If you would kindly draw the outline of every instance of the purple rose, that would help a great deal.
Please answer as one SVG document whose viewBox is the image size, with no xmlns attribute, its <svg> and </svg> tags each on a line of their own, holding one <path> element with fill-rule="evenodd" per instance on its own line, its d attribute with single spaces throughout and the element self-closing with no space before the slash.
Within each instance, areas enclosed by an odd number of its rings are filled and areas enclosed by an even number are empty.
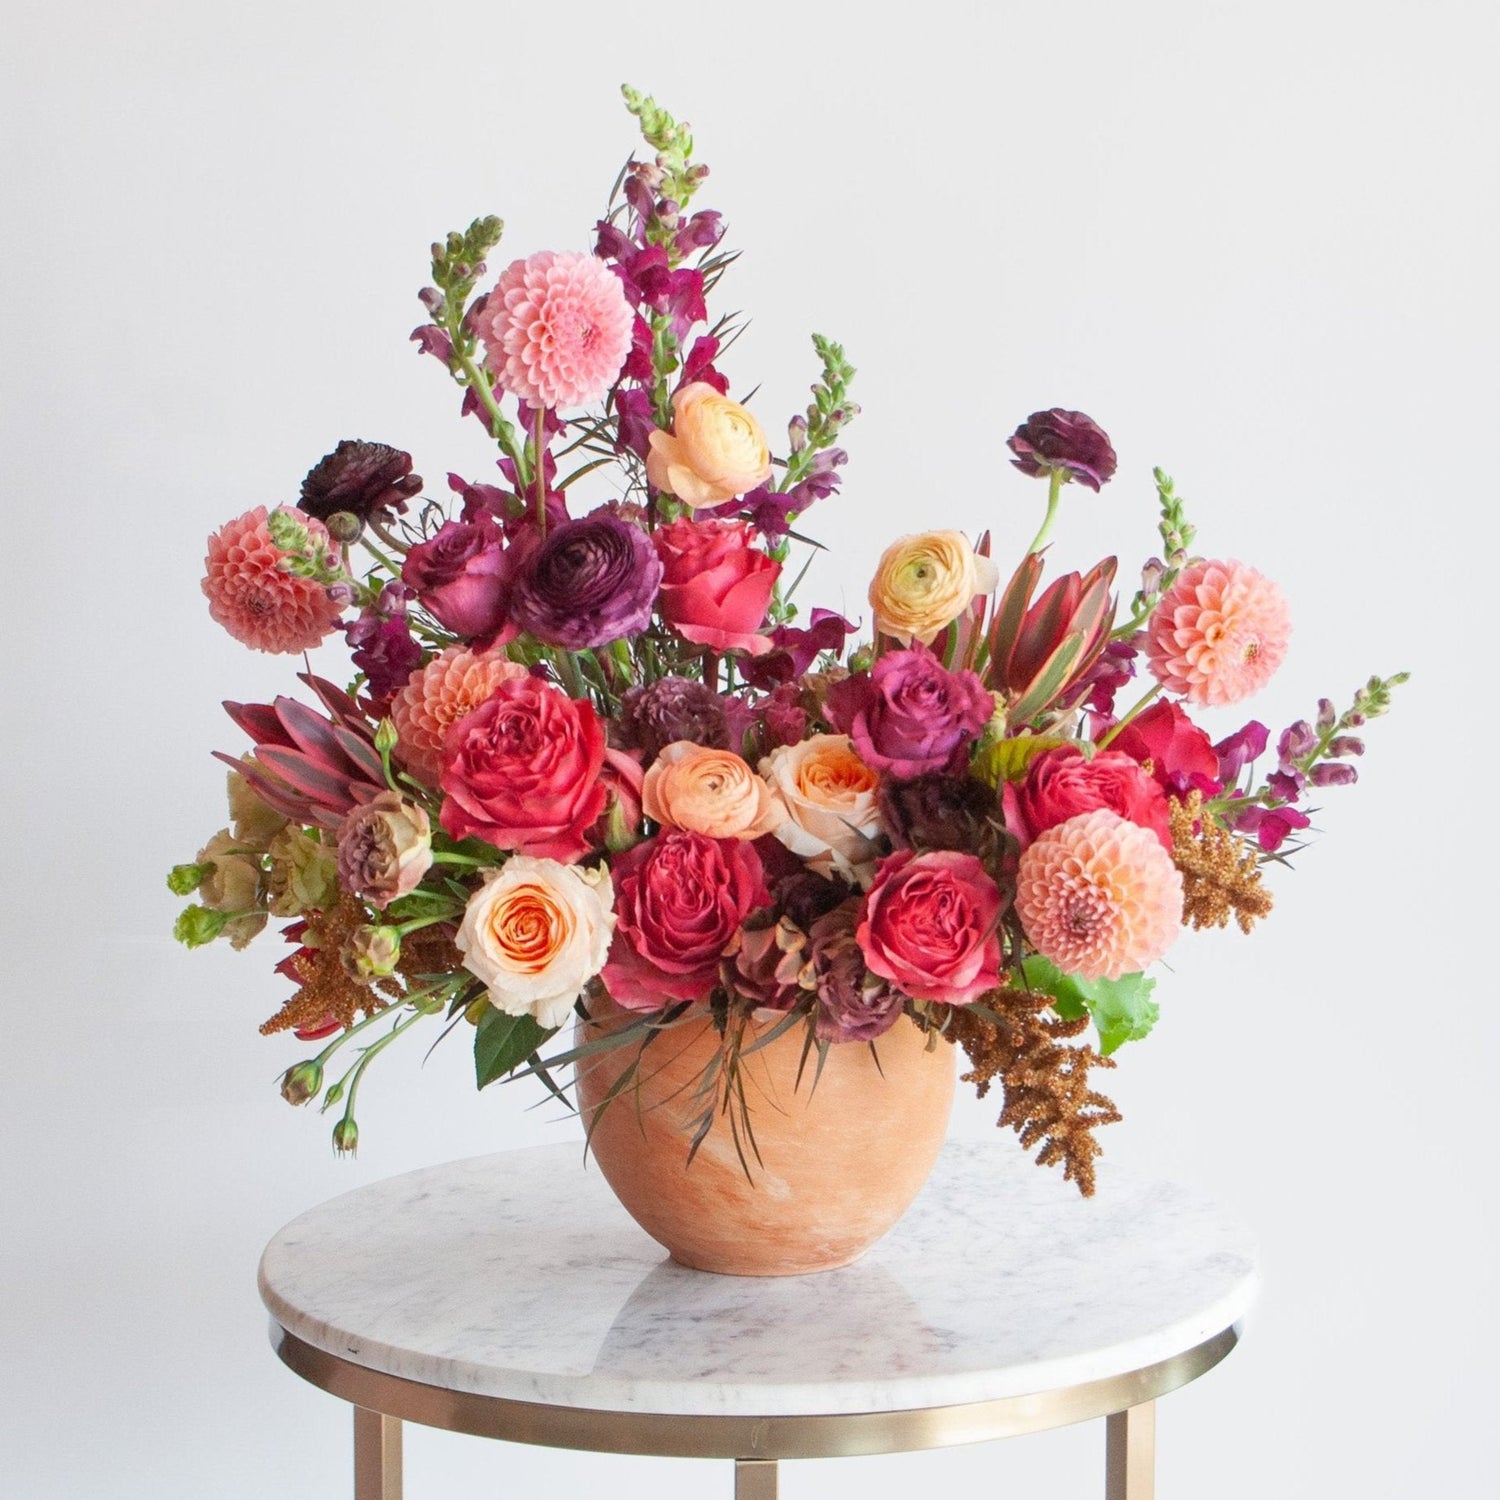
<svg viewBox="0 0 1500 1500">
<path fill-rule="evenodd" d="M 402 580 L 416 592 L 423 607 L 444 627 L 467 639 L 493 635 L 504 625 L 507 611 L 506 589 L 503 577 L 504 552 L 502 531 L 490 521 L 445 522 L 430 539 L 411 547 L 402 568 Z"/>
<path fill-rule="evenodd" d="M 810 932 L 813 968 L 818 999 L 816 1035 L 824 1041 L 871 1041 L 888 1031 L 902 1015 L 904 999 L 885 979 L 869 971 L 857 939 L 860 905 L 849 902 L 815 921 Z"/>
<path fill-rule="evenodd" d="M 1096 491 L 1114 475 L 1117 459 L 1109 438 L 1099 426 L 1083 413 L 1061 409 L 1034 412 L 1007 442 L 1014 455 L 1013 465 L 1027 475 L 1038 477 L 1058 472 Z"/>
<path fill-rule="evenodd" d="M 850 736 L 855 748 L 869 766 L 898 778 L 910 778 L 930 772 L 961 770 L 970 745 L 993 716 L 994 702 L 977 675 L 971 671 L 950 672 L 926 648 L 914 647 L 882 655 L 869 674 L 856 674 L 829 688 L 826 708 L 836 728 Z"/>
<path fill-rule="evenodd" d="M 511 620 L 544 643 L 574 650 L 600 646 L 646 629 L 664 569 L 646 532 L 604 508 L 549 528 L 545 539 L 533 534 L 511 549 Z"/>
</svg>

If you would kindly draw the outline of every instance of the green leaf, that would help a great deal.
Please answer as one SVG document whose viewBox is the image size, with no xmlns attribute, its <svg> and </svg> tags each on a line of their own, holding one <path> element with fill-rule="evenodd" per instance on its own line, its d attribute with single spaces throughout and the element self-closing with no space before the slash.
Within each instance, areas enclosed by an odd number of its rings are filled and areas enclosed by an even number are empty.
<svg viewBox="0 0 1500 1500">
<path fill-rule="evenodd" d="M 1052 996 L 1057 1013 L 1065 1019 L 1077 1019 L 1087 1013 L 1092 1018 L 1099 1035 L 1102 1054 L 1108 1056 L 1126 1042 L 1146 1037 L 1159 1017 L 1159 1006 L 1149 998 L 1156 980 L 1138 972 L 1112 980 L 1091 980 L 1064 972 L 1044 957 L 1034 956 L 1024 960 L 1021 973 L 1031 990 Z"/>
<path fill-rule="evenodd" d="M 482 1088 L 509 1073 L 529 1058 L 556 1030 L 544 1028 L 530 1015 L 509 1015 L 492 1007 L 483 1017 L 476 1029 L 474 1049 L 477 1088 Z"/>
</svg>

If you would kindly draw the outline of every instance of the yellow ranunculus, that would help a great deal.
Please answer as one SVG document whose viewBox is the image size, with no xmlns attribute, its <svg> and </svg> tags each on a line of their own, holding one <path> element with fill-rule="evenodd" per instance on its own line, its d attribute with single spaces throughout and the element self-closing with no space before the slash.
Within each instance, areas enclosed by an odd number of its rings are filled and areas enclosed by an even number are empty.
<svg viewBox="0 0 1500 1500">
<path fill-rule="evenodd" d="M 673 398 L 673 432 L 652 431 L 647 462 L 648 481 L 657 489 L 669 492 L 689 508 L 719 504 L 748 492 L 766 481 L 773 473 L 766 438 L 756 418 L 744 407 L 722 395 L 707 382 L 693 382 L 680 389 Z"/>
<path fill-rule="evenodd" d="M 868 595 L 877 629 L 909 646 L 913 639 L 928 645 L 967 609 L 976 595 L 992 591 L 998 585 L 998 571 L 991 559 L 977 555 L 966 537 L 958 531 L 937 531 L 901 538 L 886 549 L 877 567 Z"/>
</svg>

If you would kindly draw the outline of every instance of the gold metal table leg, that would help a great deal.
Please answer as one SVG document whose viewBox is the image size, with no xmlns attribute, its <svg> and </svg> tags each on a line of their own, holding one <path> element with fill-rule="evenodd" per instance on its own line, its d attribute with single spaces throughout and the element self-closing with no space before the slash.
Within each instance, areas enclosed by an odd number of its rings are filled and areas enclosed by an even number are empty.
<svg viewBox="0 0 1500 1500">
<path fill-rule="evenodd" d="M 774 1460 L 735 1459 L 735 1500 L 778 1500 L 778 1463 Z"/>
<path fill-rule="evenodd" d="M 1154 1500 L 1155 1401 L 1147 1401 L 1107 1417 L 1106 1460 L 1106 1500 Z"/>
<path fill-rule="evenodd" d="M 400 1419 L 354 1405 L 354 1500 L 402 1500 L 402 1425 Z"/>
</svg>

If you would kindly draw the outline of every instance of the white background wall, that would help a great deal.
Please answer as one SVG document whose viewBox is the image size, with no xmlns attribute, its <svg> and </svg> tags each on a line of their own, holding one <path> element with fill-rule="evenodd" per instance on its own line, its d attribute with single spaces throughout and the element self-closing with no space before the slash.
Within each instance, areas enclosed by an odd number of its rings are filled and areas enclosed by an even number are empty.
<svg viewBox="0 0 1500 1500">
<path fill-rule="evenodd" d="M 286 1219 L 339 1190 L 429 1162 L 573 1134 L 520 1088 L 474 1096 L 462 1047 L 386 1061 L 368 1081 L 359 1161 L 335 1162 L 321 1120 L 285 1108 L 274 1083 L 298 1049 L 254 1034 L 280 997 L 271 935 L 248 953 L 178 951 L 162 873 L 222 823 L 222 778 L 208 751 L 240 744 L 216 703 L 284 691 L 291 666 L 245 652 L 210 624 L 197 585 L 207 532 L 253 505 L 292 499 L 304 470 L 343 436 L 405 446 L 432 486 L 490 461 L 438 367 L 407 345 L 431 239 L 485 211 L 507 217 L 509 253 L 582 246 L 634 134 L 615 89 L 631 79 L 692 121 L 741 260 L 725 296 L 755 317 L 728 368 L 774 428 L 806 398 L 812 328 L 842 337 L 861 373 L 846 495 L 814 517 L 837 551 L 814 596 L 857 611 L 871 562 L 892 535 L 933 524 L 994 528 L 1002 554 L 1030 538 L 1042 493 L 1007 467 L 1002 438 L 1037 406 L 1082 407 L 1113 433 L 1122 471 L 1101 497 L 1071 493 L 1055 554 L 1074 567 L 1118 549 L 1126 572 L 1155 547 L 1150 465 L 1175 473 L 1209 552 L 1248 559 L 1282 581 L 1297 612 L 1294 654 L 1254 711 L 1276 728 L 1376 672 L 1414 671 L 1394 717 L 1372 727 L 1361 787 L 1327 794 L 1318 844 L 1273 878 L 1282 906 L 1252 941 L 1231 932 L 1184 941 L 1174 953 L 1158 1034 L 1110 1079 L 1127 1119 L 1108 1133 L 1108 1161 L 1194 1181 L 1238 1208 L 1264 1238 L 1266 1291 L 1245 1346 L 1161 1410 L 1163 1497 L 1475 1496 L 1493 1493 L 1495 1012 L 1493 815 L 1498 13 L 1488 1 L 916 5 L 887 22 L 853 3 L 656 6 L 9 1 L 3 37 L 3 462 L 4 1028 L 0 1035 L 0 1493 L 20 1497 L 248 1497 L 348 1493 L 348 1415 L 272 1359 L 253 1282 L 259 1248 Z M 894 1496 L 921 1489 L 1058 1498 L 1099 1492 L 1103 1430 L 1090 1427 L 966 1451 L 790 1467 L 784 1494 Z M 563 1454 L 411 1432 L 408 1493 L 728 1495 L 727 1466 Z M 961 1100 L 954 1134 L 986 1135 L 991 1107 Z"/>
</svg>

